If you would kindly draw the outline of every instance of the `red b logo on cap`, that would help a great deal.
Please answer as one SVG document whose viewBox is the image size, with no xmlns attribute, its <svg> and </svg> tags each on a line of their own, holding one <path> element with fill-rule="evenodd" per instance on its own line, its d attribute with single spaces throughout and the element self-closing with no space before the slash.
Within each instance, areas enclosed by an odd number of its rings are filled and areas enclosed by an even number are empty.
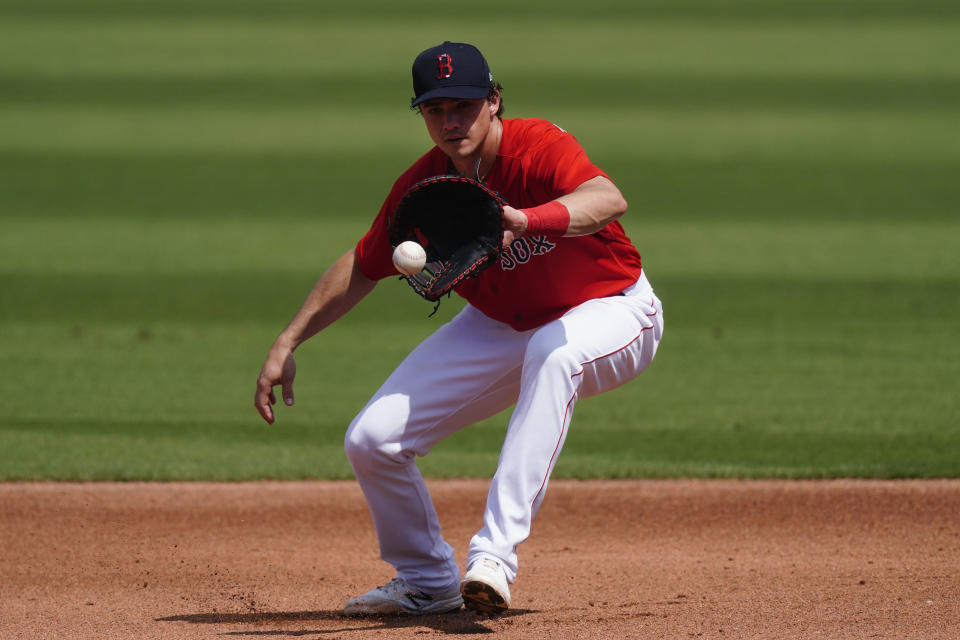
<svg viewBox="0 0 960 640">
<path fill-rule="evenodd" d="M 445 79 L 451 77 L 453 72 L 452 57 L 445 53 L 437 57 L 438 72 L 437 79 Z"/>
</svg>

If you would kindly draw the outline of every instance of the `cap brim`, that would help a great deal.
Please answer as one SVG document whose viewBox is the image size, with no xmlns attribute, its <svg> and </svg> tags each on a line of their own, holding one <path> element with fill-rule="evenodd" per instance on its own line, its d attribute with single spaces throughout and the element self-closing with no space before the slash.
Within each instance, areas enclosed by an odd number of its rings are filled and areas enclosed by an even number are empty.
<svg viewBox="0 0 960 640">
<path fill-rule="evenodd" d="M 451 86 L 449 87 L 443 87 L 431 90 L 412 100 L 411 106 L 415 106 L 429 100 L 438 99 L 479 99 L 486 98 L 489 94 L 489 88 L 470 86 Z"/>
</svg>

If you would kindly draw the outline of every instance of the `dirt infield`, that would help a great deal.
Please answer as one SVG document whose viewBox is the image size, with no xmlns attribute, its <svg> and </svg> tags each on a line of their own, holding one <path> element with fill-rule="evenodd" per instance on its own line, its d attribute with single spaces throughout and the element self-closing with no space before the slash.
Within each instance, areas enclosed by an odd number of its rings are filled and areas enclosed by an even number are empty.
<svg viewBox="0 0 960 640">
<path fill-rule="evenodd" d="M 450 633 L 459 637 L 544 638 L 885 638 L 960 639 L 960 481 L 863 482 L 619 481 L 603 482 L 554 481 L 522 555 L 510 614 L 494 619 L 468 612 L 410 618 L 346 618 L 338 613 L 345 599 L 393 577 L 390 568 L 378 559 L 370 518 L 355 483 L 147 484 L 0 484 L 0 639 L 88 638 L 161 639 L 287 637 L 332 639 L 411 638 Z M 478 527 L 487 482 L 460 480 L 430 482 L 446 536 L 463 560 L 468 539 Z"/>
</svg>

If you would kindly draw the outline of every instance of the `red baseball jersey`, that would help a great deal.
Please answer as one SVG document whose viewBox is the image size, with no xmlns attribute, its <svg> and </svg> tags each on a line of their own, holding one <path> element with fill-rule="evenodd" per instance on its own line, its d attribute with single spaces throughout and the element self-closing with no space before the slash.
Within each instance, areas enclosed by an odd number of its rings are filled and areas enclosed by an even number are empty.
<svg viewBox="0 0 960 640">
<path fill-rule="evenodd" d="M 574 306 L 591 299 L 615 295 L 636 281 L 641 273 L 641 258 L 618 221 L 614 221 L 592 235 L 573 237 L 525 236 L 516 240 L 501 256 L 500 260 L 475 278 L 468 278 L 454 290 L 483 313 L 520 331 L 537 327 L 559 317 Z M 586 181 L 606 174 L 591 162 L 575 138 L 552 123 L 538 119 L 504 119 L 502 140 L 492 169 L 484 182 L 502 196 L 510 206 L 520 209 L 540 205 L 571 192 Z M 374 280 L 397 275 L 392 259 L 392 248 L 388 241 L 387 224 L 389 217 L 408 188 L 423 178 L 455 172 L 448 157 L 435 146 L 411 166 L 395 183 L 370 229 L 356 245 L 357 264 L 364 275 Z"/>
</svg>

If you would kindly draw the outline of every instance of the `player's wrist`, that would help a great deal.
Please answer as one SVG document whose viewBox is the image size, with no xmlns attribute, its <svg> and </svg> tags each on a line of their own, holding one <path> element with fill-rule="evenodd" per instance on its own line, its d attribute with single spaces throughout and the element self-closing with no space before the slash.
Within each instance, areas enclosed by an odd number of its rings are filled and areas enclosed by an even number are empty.
<svg viewBox="0 0 960 640">
<path fill-rule="evenodd" d="M 570 212 L 562 202 L 555 200 L 538 206 L 521 210 L 527 218 L 527 226 L 524 232 L 525 235 L 542 235 L 559 237 L 565 235 L 569 227 L 570 221 Z"/>
<path fill-rule="evenodd" d="M 300 344 L 299 340 L 287 331 L 283 331 L 276 339 L 271 349 L 273 352 L 281 354 L 285 356 L 293 353 Z"/>
</svg>

